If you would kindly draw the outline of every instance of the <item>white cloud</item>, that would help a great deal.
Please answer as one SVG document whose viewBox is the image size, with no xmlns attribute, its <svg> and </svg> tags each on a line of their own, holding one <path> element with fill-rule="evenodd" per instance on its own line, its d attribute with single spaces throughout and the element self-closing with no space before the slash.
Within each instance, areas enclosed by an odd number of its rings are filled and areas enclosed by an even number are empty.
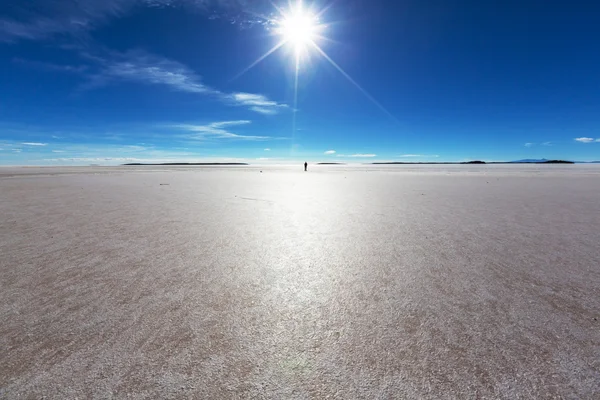
<svg viewBox="0 0 600 400">
<path fill-rule="evenodd" d="M 255 0 L 251 2 L 246 0 L 81 0 L 73 1 L 55 0 L 23 1 L 17 0 L 14 7 L 9 6 L 7 10 L 3 10 L 3 15 L 0 19 L 0 41 L 10 42 L 18 40 L 40 40 L 49 38 L 53 36 L 66 34 L 77 35 L 96 29 L 113 19 L 122 17 L 129 14 L 139 6 L 151 7 L 182 6 L 193 7 L 213 16 L 226 19 L 232 23 L 245 25 L 250 24 L 265 23 L 265 18 L 258 17 L 256 11 L 269 2 L 262 0 Z M 222 14 L 214 14 L 217 9 Z"/>
<path fill-rule="evenodd" d="M 232 100 L 235 105 L 246 106 L 250 107 L 250 110 L 267 115 L 272 115 L 277 114 L 280 110 L 289 107 L 286 105 L 270 100 L 265 95 L 239 92 L 228 95 L 224 98 Z"/>
<path fill-rule="evenodd" d="M 250 110 L 265 115 L 275 115 L 279 112 L 278 111 L 277 109 L 272 109 L 261 107 L 251 107 Z"/>
<path fill-rule="evenodd" d="M 402 154 L 404 155 L 400 155 L 400 157 L 409 158 L 437 158 L 440 156 L 438 155 L 431 155 L 413 154 Z"/>
<path fill-rule="evenodd" d="M 226 121 L 211 123 L 210 126 L 218 128 L 221 128 L 230 126 L 234 126 L 247 125 L 252 123 L 252 121 L 248 120 L 236 120 L 232 121 Z"/>
<path fill-rule="evenodd" d="M 542 143 L 543 146 L 552 146 L 552 142 L 549 141 L 547 142 Z"/>
<path fill-rule="evenodd" d="M 332 155 L 336 153 L 336 151 L 334 150 L 327 150 L 329 151 L 325 151 L 324 154 L 327 155 Z"/>
<path fill-rule="evenodd" d="M 92 76 L 90 81 L 84 88 L 93 88 L 105 85 L 116 80 L 134 81 L 141 83 L 166 86 L 173 90 L 191 93 L 218 94 L 219 92 L 204 85 L 196 74 L 183 64 L 141 51 L 132 51 L 122 54 L 112 54 L 110 61 L 95 57 L 93 59 L 102 65 L 102 72 Z"/>
<path fill-rule="evenodd" d="M 188 67 L 181 63 L 137 50 L 123 53 L 112 53 L 106 58 L 87 55 L 92 61 L 100 64 L 100 72 L 90 76 L 87 84 L 83 85 L 81 89 L 92 89 L 104 86 L 113 82 L 124 81 L 135 82 L 143 84 L 164 86 L 174 91 L 203 95 L 209 95 L 229 105 L 247 107 L 252 111 L 265 115 L 274 115 L 289 107 L 285 104 L 276 102 L 263 95 L 243 92 L 225 93 L 211 87 L 203 83 L 198 75 Z"/>
<path fill-rule="evenodd" d="M 271 149 L 269 148 L 265 148 L 264 151 L 271 151 Z"/>
<path fill-rule="evenodd" d="M 531 147 L 535 144 L 533 143 L 527 142 L 529 143 L 525 143 L 524 146 L 527 147 Z"/>
<path fill-rule="evenodd" d="M 190 132 L 186 137 L 190 139 L 202 140 L 207 139 L 221 139 L 244 140 L 265 140 L 270 139 L 270 137 L 264 136 L 260 136 L 240 135 L 229 131 L 225 128 L 251 124 L 251 121 L 247 120 L 238 120 L 236 121 L 228 121 L 216 122 L 205 125 L 182 124 L 172 126 L 175 128 Z"/>
<path fill-rule="evenodd" d="M 61 150 L 52 150 L 53 153 L 65 153 L 65 151 Z"/>
<path fill-rule="evenodd" d="M 20 144 L 30 146 L 47 146 L 47 143 L 30 142 L 25 142 Z"/>
<path fill-rule="evenodd" d="M 137 145 L 128 145 L 123 148 L 127 151 L 144 151 L 148 150 L 148 147 Z"/>
<path fill-rule="evenodd" d="M 6 16 L 0 19 L 0 41 L 13 41 L 18 39 L 37 40 L 58 34 L 68 33 L 73 34 L 93 29 L 103 24 L 112 18 L 120 16 L 131 9 L 139 1 L 135 0 L 81 0 L 77 2 L 65 2 L 61 0 L 46 0 L 37 4 L 33 2 L 27 2 L 27 6 L 13 7 L 15 14 L 24 14 L 26 18 L 19 20 Z"/>
<path fill-rule="evenodd" d="M 596 141 L 600 141 L 600 139 L 595 139 L 587 137 L 579 137 L 581 138 L 576 138 L 573 140 L 583 143 L 590 143 Z"/>
</svg>

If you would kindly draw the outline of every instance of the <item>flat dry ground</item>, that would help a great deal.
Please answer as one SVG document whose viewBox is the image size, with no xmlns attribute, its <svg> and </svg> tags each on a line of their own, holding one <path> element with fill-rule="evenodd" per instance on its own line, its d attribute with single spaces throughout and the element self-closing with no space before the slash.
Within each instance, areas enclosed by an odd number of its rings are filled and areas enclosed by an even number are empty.
<svg viewBox="0 0 600 400">
<path fill-rule="evenodd" d="M 599 399 L 600 391 L 600 166 L 460 166 L 456 167 L 312 167 L 307 174 L 298 169 L 267 167 L 261 172 L 256 168 L 0 168 L 0 397 L 11 398 L 273 398 L 277 399 L 500 398 L 560 398 Z"/>
</svg>

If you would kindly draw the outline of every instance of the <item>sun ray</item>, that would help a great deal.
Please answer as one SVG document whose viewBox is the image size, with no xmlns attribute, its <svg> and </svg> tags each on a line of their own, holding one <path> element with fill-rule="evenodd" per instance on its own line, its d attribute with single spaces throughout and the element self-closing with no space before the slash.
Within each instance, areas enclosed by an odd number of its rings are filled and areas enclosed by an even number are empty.
<svg viewBox="0 0 600 400">
<path fill-rule="evenodd" d="M 364 89 L 347 73 L 332 59 L 313 41 L 311 44 L 319 53 L 351 83 L 364 95 L 374 104 L 382 111 L 391 118 L 397 123 L 400 124 L 400 121 L 384 107 L 371 95 Z"/>
<path fill-rule="evenodd" d="M 315 17 L 318 19 L 320 19 L 334 4 L 337 0 L 332 0 L 329 4 L 324 7 L 317 13 Z"/>
<path fill-rule="evenodd" d="M 299 72 L 300 66 L 300 53 L 297 52 L 296 55 L 295 76 L 294 91 L 294 107 L 292 111 L 293 113 L 292 130 L 291 153 L 293 153 L 295 136 L 296 132 L 297 117 L 298 95 Z"/>
<path fill-rule="evenodd" d="M 272 48 L 239 73 L 233 77 L 230 81 L 230 82 L 236 80 L 262 61 L 280 48 L 286 43 L 285 40 L 282 40 Z"/>
<path fill-rule="evenodd" d="M 315 35 L 314 34 L 314 38 L 319 40 L 320 41 L 325 41 L 331 43 L 337 44 L 341 44 L 342 43 L 338 41 L 327 37 L 322 35 L 317 35 L 319 34 Z"/>
<path fill-rule="evenodd" d="M 272 6 L 278 11 L 281 17 L 284 17 L 285 15 L 285 13 L 282 8 L 278 6 L 275 2 L 271 1 Z"/>
</svg>

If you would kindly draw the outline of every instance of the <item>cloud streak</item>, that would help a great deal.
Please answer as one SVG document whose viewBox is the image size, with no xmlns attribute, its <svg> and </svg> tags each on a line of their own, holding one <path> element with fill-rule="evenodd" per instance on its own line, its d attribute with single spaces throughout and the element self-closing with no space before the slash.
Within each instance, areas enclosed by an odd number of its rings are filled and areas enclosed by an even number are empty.
<svg viewBox="0 0 600 400">
<path fill-rule="evenodd" d="M 88 90 L 104 86 L 114 82 L 134 82 L 143 84 L 163 86 L 175 91 L 193 94 L 211 96 L 229 105 L 245 107 L 254 112 L 266 115 L 274 115 L 287 108 L 286 104 L 276 102 L 261 94 L 248 93 L 244 92 L 224 93 L 203 83 L 200 77 L 188 67 L 178 62 L 137 50 L 124 53 L 111 53 L 108 57 L 104 58 L 88 55 L 89 58 L 100 64 L 100 71 L 90 76 L 89 81 L 82 88 Z"/>
<path fill-rule="evenodd" d="M 228 95 L 224 95 L 226 99 L 230 99 L 235 105 L 248 106 L 253 111 L 267 115 L 273 115 L 278 113 L 280 109 L 287 108 L 287 105 L 278 103 L 268 99 L 265 95 L 240 92 L 239 92 Z"/>
<path fill-rule="evenodd" d="M 28 146 L 47 146 L 47 143 L 30 142 L 25 142 L 20 144 Z"/>
<path fill-rule="evenodd" d="M 402 154 L 404 155 L 400 155 L 400 157 L 409 158 L 437 158 L 440 156 L 438 155 L 431 155 L 413 154 Z"/>
<path fill-rule="evenodd" d="M 215 122 L 205 125 L 182 124 L 171 126 L 174 128 L 189 132 L 189 134 L 185 138 L 197 140 L 223 139 L 236 140 L 259 141 L 271 139 L 267 136 L 242 135 L 231 132 L 228 128 L 252 124 L 250 120 L 238 120 L 236 121 L 229 121 Z"/>
<path fill-rule="evenodd" d="M 327 155 L 332 155 L 336 153 L 336 151 L 334 150 L 327 150 L 329 151 L 325 151 L 324 154 Z"/>
<path fill-rule="evenodd" d="M 20 40 L 43 40 L 59 35 L 79 35 L 96 29 L 108 23 L 114 19 L 123 17 L 134 11 L 138 7 L 191 7 L 213 17 L 224 18 L 235 24 L 248 25 L 259 23 L 264 24 L 268 18 L 262 17 L 256 12 L 270 4 L 265 0 L 256 0 L 251 2 L 246 0 L 81 0 L 75 1 L 53 0 L 30 0 L 26 1 L 16 0 L 12 4 L 4 5 L 3 14 L 0 18 L 0 42 L 12 42 Z"/>
<path fill-rule="evenodd" d="M 159 57 L 140 51 L 131 51 L 123 54 L 112 53 L 110 60 L 94 57 L 92 58 L 101 64 L 101 71 L 91 77 L 84 89 L 90 89 L 103 86 L 115 81 L 129 81 L 154 85 L 162 85 L 176 91 L 207 94 L 218 94 L 219 92 L 204 85 L 196 74 L 187 67 L 177 62 Z"/>
<path fill-rule="evenodd" d="M 574 140 L 581 143 L 587 143 L 600 142 L 600 138 L 596 139 L 587 137 L 581 137 L 579 138 L 575 138 Z"/>
</svg>

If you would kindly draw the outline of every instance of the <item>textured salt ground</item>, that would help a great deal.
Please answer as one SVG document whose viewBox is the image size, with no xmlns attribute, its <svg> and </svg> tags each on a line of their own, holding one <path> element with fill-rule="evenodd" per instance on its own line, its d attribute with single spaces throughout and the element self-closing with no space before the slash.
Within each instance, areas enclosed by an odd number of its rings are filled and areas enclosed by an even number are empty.
<svg viewBox="0 0 600 400">
<path fill-rule="evenodd" d="M 600 392 L 600 167 L 422 168 L 313 167 L 308 173 L 286 168 L 192 168 L 0 169 L 0 398 L 275 398 L 279 399 L 374 398 L 562 398 L 595 399 Z"/>
</svg>

